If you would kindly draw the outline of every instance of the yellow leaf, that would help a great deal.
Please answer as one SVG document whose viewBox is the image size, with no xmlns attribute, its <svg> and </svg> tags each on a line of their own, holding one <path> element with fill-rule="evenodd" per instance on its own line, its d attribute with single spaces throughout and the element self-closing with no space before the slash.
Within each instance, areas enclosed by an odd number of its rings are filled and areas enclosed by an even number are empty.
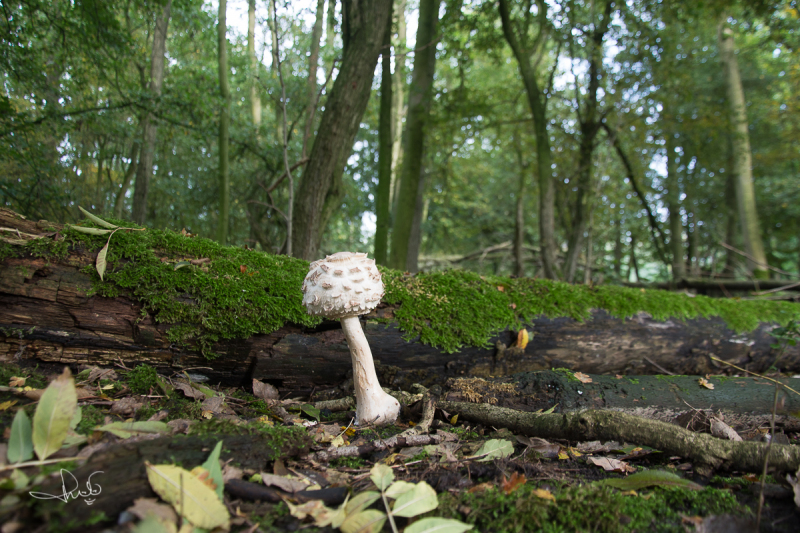
<svg viewBox="0 0 800 533">
<path fill-rule="evenodd" d="M 458 419 L 458 414 L 456 414 L 450 419 L 450 423 L 451 425 L 455 425 Z"/>
<path fill-rule="evenodd" d="M 11 400 L 0 403 L 0 411 L 4 411 L 11 407 L 17 403 L 18 403 L 18 400 Z"/>
<path fill-rule="evenodd" d="M 213 489 L 207 486 L 190 472 L 182 468 L 172 465 L 153 465 L 146 461 L 148 479 L 154 491 L 164 500 L 172 505 L 175 510 L 196 527 L 211 529 L 218 527 L 229 529 L 229 515 L 226 508 Z"/>
<path fill-rule="evenodd" d="M 705 378 L 700 378 L 698 381 L 699 384 L 704 387 L 708 389 L 712 390 L 714 389 L 714 385 L 706 380 Z"/>
<path fill-rule="evenodd" d="M 547 500 L 555 502 L 556 500 L 552 493 L 548 490 L 544 489 L 534 489 L 532 492 L 534 495 L 541 499 Z"/>
<path fill-rule="evenodd" d="M 523 329 L 518 332 L 517 342 L 516 340 L 516 346 L 524 350 L 527 345 L 529 341 L 529 335 L 526 329 Z"/>
<path fill-rule="evenodd" d="M 560 449 L 558 453 L 558 459 L 562 460 L 566 460 L 569 459 L 569 456 L 567 452 L 562 449 Z"/>
<path fill-rule="evenodd" d="M 209 419 L 213 418 L 213 412 L 210 410 L 203 410 L 200 414 L 204 417 L 203 418 Z"/>
<path fill-rule="evenodd" d="M 114 384 L 110 384 L 100 387 L 101 390 L 110 390 L 114 388 Z"/>
<path fill-rule="evenodd" d="M 9 386 L 14 387 L 23 387 L 25 384 L 27 377 L 24 377 L 12 376 L 9 381 Z"/>
</svg>

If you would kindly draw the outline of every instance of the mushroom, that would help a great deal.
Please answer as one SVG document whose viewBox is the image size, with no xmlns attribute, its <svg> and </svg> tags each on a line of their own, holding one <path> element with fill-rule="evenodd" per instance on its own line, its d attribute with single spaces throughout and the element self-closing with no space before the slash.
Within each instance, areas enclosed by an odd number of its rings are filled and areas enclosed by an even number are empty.
<svg viewBox="0 0 800 533">
<path fill-rule="evenodd" d="M 400 405 L 396 399 L 383 391 L 379 383 L 369 345 L 361 327 L 358 316 L 367 313 L 376 307 L 384 293 L 384 287 L 374 260 L 368 259 L 366 253 L 338 252 L 310 264 L 310 270 L 303 283 L 303 302 L 309 314 L 340 320 L 351 353 L 356 401 L 356 424 L 386 425 L 395 421 L 399 413 Z M 372 274 L 365 277 L 362 270 L 366 270 Z"/>
</svg>

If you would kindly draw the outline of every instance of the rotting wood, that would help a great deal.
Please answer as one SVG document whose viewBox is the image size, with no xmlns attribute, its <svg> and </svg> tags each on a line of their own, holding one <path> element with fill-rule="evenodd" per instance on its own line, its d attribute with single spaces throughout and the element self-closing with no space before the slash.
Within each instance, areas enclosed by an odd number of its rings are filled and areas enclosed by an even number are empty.
<svg viewBox="0 0 800 533">
<path fill-rule="evenodd" d="M 713 469 L 734 470 L 761 473 L 768 444 L 760 442 L 737 442 L 721 440 L 704 433 L 695 433 L 674 425 L 659 421 L 646 419 L 615 411 L 591 409 L 569 413 L 551 414 L 540 414 L 518 411 L 486 404 L 439 401 L 439 407 L 471 421 L 494 427 L 504 427 L 515 432 L 546 439 L 562 439 L 572 441 L 587 441 L 592 440 L 626 442 L 647 446 L 671 455 L 681 456 L 695 462 L 697 471 L 708 473 Z M 769 465 L 779 472 L 795 472 L 800 466 L 800 446 L 774 444 L 769 452 Z"/>
</svg>

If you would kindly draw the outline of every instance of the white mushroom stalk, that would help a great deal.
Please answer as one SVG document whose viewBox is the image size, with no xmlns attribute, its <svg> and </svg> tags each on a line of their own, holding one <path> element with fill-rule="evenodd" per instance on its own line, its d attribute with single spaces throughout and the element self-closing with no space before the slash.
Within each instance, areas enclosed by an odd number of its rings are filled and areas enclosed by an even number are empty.
<svg viewBox="0 0 800 533">
<path fill-rule="evenodd" d="M 399 413 L 400 405 L 396 399 L 383 391 L 379 383 L 369 345 L 361 327 L 358 316 L 367 313 L 378 305 L 384 292 L 381 276 L 373 260 L 364 253 L 340 252 L 311 263 L 302 288 L 304 293 L 303 302 L 309 314 L 340 320 L 351 353 L 356 401 L 356 424 L 386 425 L 395 421 Z"/>
</svg>

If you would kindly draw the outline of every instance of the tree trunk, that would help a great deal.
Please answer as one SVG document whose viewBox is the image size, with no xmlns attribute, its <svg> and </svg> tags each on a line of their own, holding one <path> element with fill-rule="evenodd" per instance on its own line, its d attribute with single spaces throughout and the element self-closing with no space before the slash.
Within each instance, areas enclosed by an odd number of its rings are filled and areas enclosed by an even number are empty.
<svg viewBox="0 0 800 533">
<path fill-rule="evenodd" d="M 622 280 L 622 269 L 624 250 L 623 236 L 620 217 L 616 216 L 614 220 L 614 232 L 615 238 L 613 255 L 614 253 L 614 259 L 613 266 L 614 272 L 618 280 Z"/>
<path fill-rule="evenodd" d="M 629 274 L 627 278 L 630 278 L 630 270 L 632 270 L 635 275 L 637 283 L 642 281 L 640 276 L 638 264 L 636 256 L 636 239 L 633 234 L 631 237 L 630 260 Z"/>
<path fill-rule="evenodd" d="M 399 194 L 400 175 L 403 147 L 403 125 L 407 109 L 404 98 L 406 82 L 406 73 L 405 64 L 407 52 L 406 39 L 406 23 L 405 19 L 406 7 L 406 0 L 397 0 L 397 34 L 394 45 L 395 55 L 395 68 L 392 80 L 392 94 L 393 98 L 392 107 L 392 161 L 390 197 L 390 207 L 393 219 L 396 214 L 396 201 Z"/>
<path fill-rule="evenodd" d="M 519 170 L 517 193 L 516 201 L 515 222 L 514 254 L 515 262 L 515 275 L 519 277 L 523 277 L 525 272 L 524 257 L 525 219 L 525 201 L 527 186 L 527 173 L 528 163 L 524 161 L 523 151 L 520 142 L 515 142 L 515 148 Z M 519 141 L 520 132 L 516 131 L 514 134 L 515 141 Z"/>
<path fill-rule="evenodd" d="M 392 159 L 392 87 L 391 54 L 392 19 L 391 14 L 387 19 L 387 27 L 382 46 L 381 55 L 382 68 L 381 73 L 379 125 L 379 153 L 378 182 L 375 201 L 376 221 L 376 227 L 374 249 L 374 259 L 378 265 L 387 265 L 389 228 L 391 223 L 390 211 L 391 199 Z"/>
<path fill-rule="evenodd" d="M 317 80 L 318 63 L 320 51 L 320 43 L 325 15 L 325 0 L 317 0 L 317 7 L 315 23 L 313 27 L 311 39 L 311 45 L 309 57 L 309 70 L 307 80 L 307 92 L 306 121 L 301 159 L 305 159 L 307 151 L 307 144 L 313 132 L 313 125 L 316 108 Z"/>
<path fill-rule="evenodd" d="M 427 173 L 423 168 L 421 177 L 419 181 L 416 202 L 408 244 L 407 270 L 411 273 L 417 273 L 419 270 L 418 262 L 421 245 L 423 224 L 427 217 L 427 212 L 429 204 L 429 198 L 425 198 L 425 192 L 427 189 L 428 177 Z"/>
<path fill-rule="evenodd" d="M 536 2 L 539 9 L 539 30 L 536 42 L 531 45 L 526 43 L 529 27 L 516 29 L 510 15 L 509 0 L 499 0 L 499 7 L 504 35 L 518 63 L 519 71 L 525 87 L 528 101 L 534 120 L 534 132 L 536 140 L 537 163 L 539 186 L 539 227 L 542 262 L 545 278 L 557 279 L 555 228 L 555 195 L 551 164 L 550 144 L 547 128 L 547 96 L 538 77 L 535 66 L 538 61 L 534 61 L 534 54 L 542 52 L 547 33 L 546 22 L 547 5 L 543 2 Z"/>
<path fill-rule="evenodd" d="M 428 118 L 432 97 L 438 20 L 440 0 L 421 0 L 412 81 L 409 94 L 409 103 L 405 157 L 397 202 L 397 208 L 393 222 L 391 249 L 389 263 L 391 267 L 401 270 L 408 270 L 412 263 L 416 266 L 417 258 L 410 255 L 411 234 L 420 194 L 420 182 L 422 178 L 425 136 L 425 128 Z"/>
<path fill-rule="evenodd" d="M 257 133 L 261 123 L 261 112 L 262 104 L 258 89 L 258 73 L 259 65 L 257 56 L 255 52 L 255 41 L 256 9 L 255 0 L 248 0 L 248 25 L 247 48 L 248 56 L 250 60 L 250 93 L 251 113 L 253 124 Z"/>
<path fill-rule="evenodd" d="M 278 23 L 277 19 L 277 15 L 274 3 L 270 0 L 268 0 L 268 23 L 270 27 L 271 45 L 271 70 L 274 81 L 278 76 L 277 67 L 279 63 Z M 275 128 L 275 139 L 279 144 L 283 145 L 283 126 L 281 102 L 276 98 L 274 102 Z"/>
<path fill-rule="evenodd" d="M 723 15 L 718 28 L 720 55 L 725 74 L 725 81 L 731 124 L 733 131 L 733 141 L 734 171 L 736 178 L 735 187 L 738 209 L 745 249 L 751 258 L 747 260 L 748 269 L 756 279 L 768 279 L 767 261 L 762 240 L 755 200 L 752 172 L 752 157 L 750 148 L 745 98 L 738 66 L 732 29 L 725 27 L 727 16 Z"/>
<path fill-rule="evenodd" d="M 328 0 L 327 9 L 326 41 L 326 48 L 329 59 L 327 69 L 328 73 L 332 70 L 335 59 L 335 43 L 334 39 L 335 35 L 335 28 L 336 20 L 335 16 L 336 0 Z"/>
<path fill-rule="evenodd" d="M 137 161 L 140 144 L 134 138 L 129 157 L 130 162 L 123 176 L 123 180 L 117 193 L 115 199 L 113 212 L 116 218 L 122 218 L 122 212 L 124 205 L 124 199 L 129 187 L 137 167 Z"/>
<path fill-rule="evenodd" d="M 386 26 L 385 21 L 392 4 L 392 0 L 344 0 L 342 32 L 344 45 L 343 57 L 340 69 L 327 100 L 326 106 L 304 175 L 294 202 L 295 224 L 293 236 L 293 251 L 296 256 L 307 259 L 316 259 L 322 234 L 329 217 L 340 205 L 342 190 L 342 175 L 370 95 L 373 75 L 382 44 Z"/>
<path fill-rule="evenodd" d="M 151 113 L 146 112 L 143 121 L 142 145 L 139 163 L 136 168 L 136 176 L 133 200 L 133 208 L 132 217 L 133 221 L 141 225 L 145 225 L 147 209 L 147 199 L 150 179 L 153 171 L 155 146 L 157 131 L 155 120 Z M 164 76 L 166 41 L 169 22 L 171 14 L 171 0 L 168 0 L 162 11 L 157 18 L 155 28 L 152 54 L 149 90 L 152 97 L 157 99 L 161 94 Z"/>
<path fill-rule="evenodd" d="M 727 174 L 725 194 L 725 204 L 727 208 L 727 218 L 725 238 L 725 242 L 732 246 L 737 246 L 737 225 L 736 182 L 735 172 L 731 171 Z M 725 259 L 725 263 L 723 271 L 723 275 L 729 277 L 736 277 L 736 265 L 739 258 L 738 254 L 731 249 L 727 249 Z M 733 150 L 730 146 L 730 157 L 731 163 L 728 168 L 733 168 L 732 160 L 733 158 Z"/>
<path fill-rule="evenodd" d="M 670 247 L 672 259 L 671 263 L 673 280 L 678 281 L 686 277 L 686 266 L 682 233 L 683 227 L 681 214 L 679 181 L 675 156 L 675 146 L 674 133 L 669 129 L 666 134 L 666 149 L 667 165 L 666 188 L 668 214 L 670 229 Z"/>
<path fill-rule="evenodd" d="M 229 92 L 227 46 L 227 27 L 226 16 L 227 0 L 219 0 L 218 23 L 218 71 L 221 100 L 219 130 L 218 137 L 219 167 L 219 209 L 217 231 L 217 240 L 223 245 L 227 244 L 229 225 L 230 191 L 229 160 L 229 101 L 230 97 Z"/>
<path fill-rule="evenodd" d="M 568 248 L 564 268 L 564 280 L 573 283 L 580 253 L 583 248 L 583 241 L 587 228 L 587 220 L 590 216 L 594 191 L 592 181 L 593 169 L 592 160 L 596 143 L 596 138 L 601 126 L 598 111 L 598 94 L 602 77 L 603 41 L 610 24 L 613 2 L 607 1 L 600 21 L 594 21 L 594 29 L 591 34 L 589 54 L 589 66 L 587 95 L 585 105 L 580 110 L 580 92 L 576 90 L 576 101 L 578 105 L 578 117 L 580 124 L 580 142 L 578 160 L 577 194 L 573 210 L 571 231 L 568 241 Z"/>
</svg>

